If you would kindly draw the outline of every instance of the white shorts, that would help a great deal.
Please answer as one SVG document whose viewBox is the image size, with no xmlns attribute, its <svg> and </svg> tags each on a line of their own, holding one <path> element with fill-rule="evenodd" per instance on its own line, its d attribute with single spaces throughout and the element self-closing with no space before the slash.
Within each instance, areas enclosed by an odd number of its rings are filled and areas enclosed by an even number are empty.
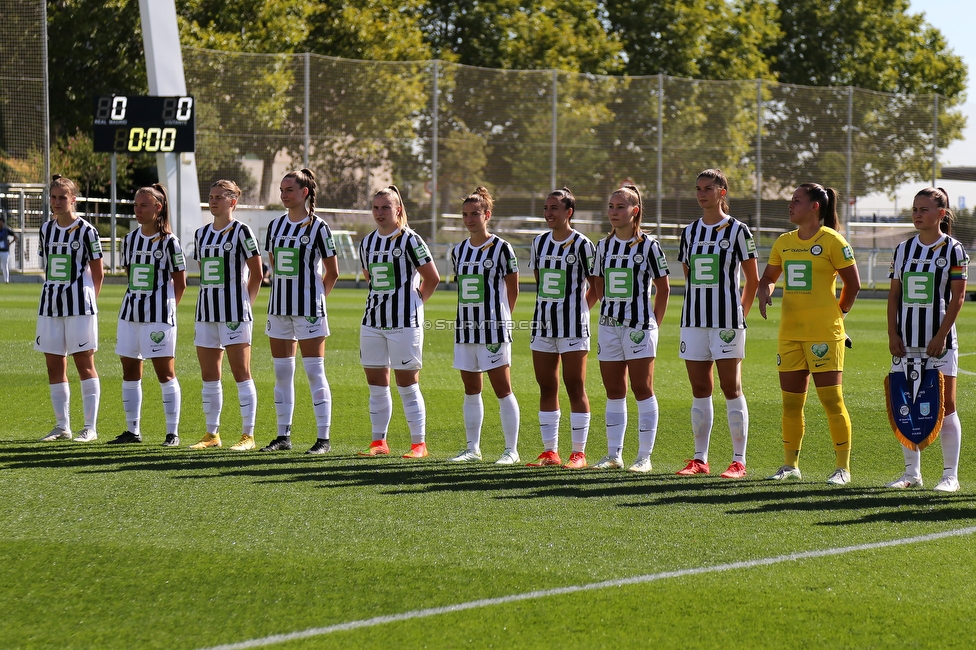
<svg viewBox="0 0 976 650">
<path fill-rule="evenodd" d="M 228 345 L 243 344 L 251 345 L 252 340 L 252 322 L 195 322 L 194 346 L 199 347 L 217 349 L 223 349 Z"/>
<path fill-rule="evenodd" d="M 658 328 L 644 330 L 621 326 L 599 325 L 598 334 L 598 361 L 622 361 L 645 358 L 655 358 L 659 334 Z"/>
<path fill-rule="evenodd" d="M 422 327 L 411 327 L 383 329 L 361 326 L 360 335 L 360 349 L 361 365 L 366 368 L 391 368 L 395 370 L 419 370 L 422 366 L 424 331 Z"/>
<path fill-rule="evenodd" d="M 530 350 L 540 352 L 555 354 L 562 354 L 570 352 L 588 351 L 590 348 L 590 337 L 572 338 L 535 336 L 530 339 Z"/>
<path fill-rule="evenodd" d="M 118 327 L 116 353 L 120 356 L 135 359 L 141 359 L 175 357 L 177 326 L 163 323 L 140 323 L 118 320 Z"/>
<path fill-rule="evenodd" d="M 692 361 L 712 361 L 722 359 L 744 359 L 745 351 L 746 329 L 707 328 L 703 327 L 681 327 L 680 332 L 679 358 Z"/>
<path fill-rule="evenodd" d="M 926 357 L 926 368 L 938 369 L 944 376 L 953 377 L 957 377 L 958 365 L 958 349 L 950 349 L 941 357 Z M 906 358 L 916 358 L 924 356 L 925 352 L 925 348 L 919 347 L 906 347 L 908 353 Z M 902 364 L 905 358 L 893 357 L 890 372 L 895 372 L 902 371 Z"/>
<path fill-rule="evenodd" d="M 79 315 L 81 316 L 57 317 L 38 316 L 34 349 L 38 351 L 50 354 L 64 356 L 72 355 L 78 352 L 93 350 L 97 350 L 98 328 L 97 315 Z"/>
<path fill-rule="evenodd" d="M 511 342 L 506 342 L 494 344 L 455 343 L 454 350 L 454 369 L 477 373 L 489 371 L 498 368 L 511 365 Z"/>
<path fill-rule="evenodd" d="M 282 316 L 269 314 L 267 318 L 266 333 L 270 338 L 289 340 L 304 340 L 322 337 L 328 337 L 330 333 L 327 317 Z"/>
</svg>

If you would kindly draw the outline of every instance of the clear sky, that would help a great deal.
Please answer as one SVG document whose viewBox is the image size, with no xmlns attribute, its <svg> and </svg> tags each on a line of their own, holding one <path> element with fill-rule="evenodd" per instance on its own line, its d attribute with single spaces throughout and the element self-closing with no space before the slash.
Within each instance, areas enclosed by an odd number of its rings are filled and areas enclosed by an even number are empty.
<svg viewBox="0 0 976 650">
<path fill-rule="evenodd" d="M 968 118 L 968 124 L 962 139 L 940 153 L 940 160 L 943 165 L 976 167 L 976 0 L 911 0 L 909 13 L 924 14 L 926 22 L 938 29 L 948 41 L 950 49 L 962 57 L 968 68 L 967 101 L 961 108 Z M 976 205 L 976 183 L 944 181 L 939 184 L 946 189 L 954 207 L 959 206 L 959 197 L 964 197 L 965 206 L 971 209 Z M 872 195 L 858 199 L 858 212 L 863 213 L 874 209 L 892 210 L 895 206 L 887 196 Z M 913 184 L 898 190 L 898 209 L 907 207 L 919 186 Z"/>
</svg>

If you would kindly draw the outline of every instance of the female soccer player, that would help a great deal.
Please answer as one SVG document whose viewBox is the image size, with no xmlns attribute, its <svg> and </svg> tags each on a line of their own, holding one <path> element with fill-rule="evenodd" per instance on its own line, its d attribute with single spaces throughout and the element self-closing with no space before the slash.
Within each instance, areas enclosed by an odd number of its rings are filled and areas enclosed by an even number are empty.
<svg viewBox="0 0 976 650">
<path fill-rule="evenodd" d="M 969 258 L 961 243 L 950 236 L 952 216 L 947 193 L 942 188 L 924 188 L 915 195 L 912 212 L 918 235 L 898 245 L 893 258 L 887 311 L 889 347 L 894 360 L 891 372 L 900 371 L 908 358 L 927 358 L 927 367 L 938 369 L 944 376 L 944 417 L 940 435 L 943 455 L 943 476 L 934 489 L 945 492 L 959 491 L 958 470 L 961 441 L 961 427 L 956 407 L 956 377 L 958 365 L 958 341 L 955 323 L 965 300 Z M 923 485 L 920 464 L 920 452 L 903 447 L 906 468 L 903 476 L 890 483 L 887 487 L 902 489 Z"/>
<path fill-rule="evenodd" d="M 200 288 L 196 307 L 195 344 L 203 378 L 202 401 L 206 422 L 206 433 L 201 441 L 191 446 L 194 450 L 222 446 L 219 429 L 223 398 L 221 379 L 221 365 L 225 348 L 237 387 L 242 419 L 242 437 L 231 449 L 241 451 L 253 449 L 257 395 L 250 371 L 250 353 L 252 334 L 252 305 L 258 294 L 263 274 L 260 254 L 253 232 L 247 225 L 235 220 L 233 214 L 242 191 L 233 180 L 218 180 L 211 187 L 208 201 L 213 221 L 195 232 L 193 256 L 200 266 Z"/>
<path fill-rule="evenodd" d="M 717 368 L 721 388 L 726 398 L 727 414 L 733 448 L 732 464 L 721 476 L 725 478 L 741 478 L 746 476 L 745 457 L 749 419 L 746 402 L 741 385 L 741 362 L 745 355 L 746 321 L 758 287 L 758 270 L 755 242 L 748 227 L 728 214 L 728 181 L 721 169 L 707 169 L 698 175 L 695 194 L 703 211 L 703 217 L 688 226 L 682 231 L 678 259 L 682 263 L 686 284 L 685 300 L 682 307 L 679 356 L 685 360 L 693 395 L 691 419 L 695 445 L 695 456 L 677 475 L 709 474 L 708 451 L 713 421 L 713 363 Z M 745 278 L 744 290 L 740 295 L 739 282 L 740 268 Z"/>
<path fill-rule="evenodd" d="M 84 427 L 74 440 L 78 442 L 90 442 L 97 439 L 96 427 L 100 395 L 100 382 L 94 363 L 98 335 L 96 299 L 100 291 L 103 277 L 102 255 L 98 234 L 93 226 L 75 214 L 77 188 L 71 180 L 55 174 L 50 185 L 50 206 L 55 218 L 41 225 L 39 237 L 39 258 L 45 269 L 45 281 L 41 291 L 34 349 L 44 353 L 49 382 L 51 400 L 55 415 L 55 427 L 40 441 L 47 442 L 62 439 L 72 439 L 70 424 L 70 394 L 67 373 L 67 355 L 72 357 L 80 378 L 84 416 Z"/>
<path fill-rule="evenodd" d="M 180 244 L 170 227 L 168 195 L 162 185 L 155 184 L 137 190 L 134 201 L 135 216 L 140 227 L 127 234 L 122 241 L 121 262 L 128 275 L 128 288 L 123 298 L 119 317 L 116 352 L 120 357 L 123 372 L 122 395 L 127 429 L 108 444 L 142 443 L 140 427 L 142 396 L 143 359 L 151 359 L 160 385 L 167 433 L 163 445 L 169 447 L 179 446 L 178 426 L 180 417 L 181 393 L 175 370 L 175 355 L 177 332 L 176 310 L 186 287 L 185 259 Z"/>
<path fill-rule="evenodd" d="M 373 441 L 362 455 L 369 456 L 390 454 L 387 437 L 392 411 L 389 371 L 392 367 L 410 433 L 411 447 L 403 458 L 422 458 L 428 455 L 426 443 L 426 406 L 419 387 L 419 372 L 422 367 L 424 304 L 433 293 L 441 278 L 425 243 L 419 235 L 407 226 L 407 216 L 399 190 L 393 185 L 374 194 L 372 204 L 373 218 L 378 228 L 363 239 L 359 248 L 360 258 L 369 287 L 360 333 L 360 355 L 370 392 L 369 407 Z"/>
<path fill-rule="evenodd" d="M 844 318 L 853 305 L 861 286 L 852 248 L 834 228 L 837 222 L 837 191 L 814 183 L 806 183 L 796 188 L 789 205 L 790 221 L 799 228 L 778 237 L 759 284 L 758 298 L 761 315 L 765 320 L 775 283 L 781 274 L 785 274 L 777 358 L 783 402 L 782 429 L 785 463 L 770 479 L 801 479 L 798 461 L 805 426 L 803 411 L 811 372 L 821 402 L 826 412 L 836 459 L 836 470 L 826 479 L 829 485 L 844 485 L 850 481 L 851 424 L 842 394 L 842 377 L 845 348 Z M 840 298 L 836 298 L 836 278 L 839 274 L 844 283 Z"/>
<path fill-rule="evenodd" d="M 647 473 L 652 470 L 651 457 L 658 427 L 658 405 L 653 389 L 653 372 L 658 340 L 658 329 L 666 313 L 670 291 L 666 258 L 657 240 L 646 235 L 641 229 L 643 210 L 639 190 L 633 185 L 626 185 L 609 196 L 608 216 L 612 232 L 597 244 L 594 267 L 596 291 L 601 300 L 598 341 L 598 354 L 603 382 L 607 392 L 606 423 L 608 454 L 595 465 L 595 469 L 623 469 L 622 451 L 628 416 L 626 402 L 628 375 L 638 408 L 639 449 L 636 461 L 628 468 L 630 472 Z"/>
<path fill-rule="evenodd" d="M 333 236 L 329 225 L 314 213 L 316 184 L 312 170 L 304 169 L 286 174 L 280 184 L 280 200 L 288 212 L 270 222 L 265 245 L 273 271 L 267 327 L 275 375 L 275 405 L 277 416 L 277 437 L 259 451 L 270 452 L 292 449 L 291 432 L 295 399 L 294 383 L 296 348 L 300 348 L 309 385 L 317 427 L 317 440 L 306 454 L 325 454 L 331 450 L 330 436 L 332 397 L 324 366 L 325 339 L 330 334 L 326 310 L 326 300 L 338 277 L 338 263 Z"/>
<path fill-rule="evenodd" d="M 470 234 L 469 238 L 452 249 L 451 259 L 458 291 L 458 300 L 455 333 L 455 354 L 454 367 L 460 371 L 465 393 L 463 408 L 467 448 L 449 460 L 456 462 L 471 462 L 481 460 L 480 440 L 484 414 L 482 397 L 483 373 L 487 373 L 498 400 L 506 450 L 495 464 L 510 465 L 521 461 L 517 450 L 520 416 L 519 405 L 513 393 L 510 374 L 512 336 L 511 329 L 512 312 L 519 292 L 517 260 L 511 244 L 488 232 L 488 223 L 492 215 L 493 200 L 486 188 L 479 187 L 462 202 L 462 219 Z"/>
<path fill-rule="evenodd" d="M 572 452 L 564 469 L 581 469 L 587 467 L 585 452 L 590 423 L 590 409 L 585 387 L 586 361 L 590 345 L 589 312 L 597 299 L 593 286 L 593 268 L 594 248 L 591 241 L 572 227 L 571 220 L 575 210 L 575 197 L 568 187 L 551 192 L 544 205 L 544 216 L 550 231 L 537 236 L 532 243 L 529 264 L 534 273 L 538 288 L 532 325 L 530 346 L 536 378 L 540 388 L 539 422 L 544 450 L 535 461 L 527 464 L 532 467 L 550 466 L 563 464 L 558 452 L 558 436 L 561 415 L 558 396 L 560 361 L 563 365 L 563 377 L 571 407 Z"/>
</svg>

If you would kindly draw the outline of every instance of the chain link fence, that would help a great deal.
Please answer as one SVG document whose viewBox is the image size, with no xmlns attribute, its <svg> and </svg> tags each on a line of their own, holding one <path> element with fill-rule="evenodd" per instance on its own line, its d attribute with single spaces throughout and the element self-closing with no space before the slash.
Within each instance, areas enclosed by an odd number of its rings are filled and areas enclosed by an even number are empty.
<svg viewBox="0 0 976 650">
<path fill-rule="evenodd" d="M 40 183 L 47 177 L 49 140 L 48 124 L 46 3 L 41 0 L 0 0 L 0 183 Z"/>
</svg>

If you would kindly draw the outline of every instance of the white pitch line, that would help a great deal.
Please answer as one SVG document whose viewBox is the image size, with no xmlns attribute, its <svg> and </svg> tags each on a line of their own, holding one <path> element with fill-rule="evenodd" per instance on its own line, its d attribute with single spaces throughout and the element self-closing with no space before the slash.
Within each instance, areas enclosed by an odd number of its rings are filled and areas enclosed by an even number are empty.
<svg viewBox="0 0 976 650">
<path fill-rule="evenodd" d="M 826 557 L 861 551 L 915 544 L 976 533 L 976 526 L 950 531 L 900 539 L 843 547 L 801 552 L 767 558 L 650 574 L 573 586 L 541 590 L 450 605 L 358 620 L 329 626 L 276 635 L 208 648 L 204 650 L 242 650 L 261 647 L 340 632 L 480 608 L 622 586 L 648 583 L 666 579 L 766 566 L 791 561 Z"/>
<path fill-rule="evenodd" d="M 968 375 L 976 376 L 976 372 L 970 371 L 965 370 L 957 368 L 957 373 L 961 374 Z"/>
</svg>

